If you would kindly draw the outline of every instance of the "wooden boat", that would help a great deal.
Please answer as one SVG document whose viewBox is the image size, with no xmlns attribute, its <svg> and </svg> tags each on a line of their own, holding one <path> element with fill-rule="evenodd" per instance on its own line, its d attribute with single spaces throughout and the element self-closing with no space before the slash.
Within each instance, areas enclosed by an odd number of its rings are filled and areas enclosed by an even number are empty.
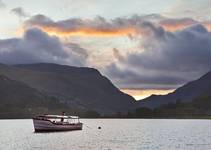
<svg viewBox="0 0 211 150">
<path fill-rule="evenodd" d="M 65 131 L 78 130 L 82 130 L 82 128 L 83 124 L 80 121 L 78 116 L 73 116 L 55 115 L 43 115 L 35 117 L 33 119 L 34 128 L 35 132 L 43 132 L 60 131 Z"/>
</svg>

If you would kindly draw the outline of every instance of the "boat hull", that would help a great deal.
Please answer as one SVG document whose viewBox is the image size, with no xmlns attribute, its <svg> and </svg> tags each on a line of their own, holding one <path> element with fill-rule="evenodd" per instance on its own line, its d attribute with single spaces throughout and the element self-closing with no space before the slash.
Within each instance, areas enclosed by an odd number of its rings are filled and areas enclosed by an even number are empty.
<svg viewBox="0 0 211 150">
<path fill-rule="evenodd" d="M 61 131 L 65 131 L 78 130 L 82 130 L 82 128 L 83 124 L 81 123 L 76 123 L 72 124 L 66 123 L 54 123 L 49 120 L 43 120 L 37 119 L 33 119 L 34 128 L 35 132 L 46 132 Z"/>
</svg>

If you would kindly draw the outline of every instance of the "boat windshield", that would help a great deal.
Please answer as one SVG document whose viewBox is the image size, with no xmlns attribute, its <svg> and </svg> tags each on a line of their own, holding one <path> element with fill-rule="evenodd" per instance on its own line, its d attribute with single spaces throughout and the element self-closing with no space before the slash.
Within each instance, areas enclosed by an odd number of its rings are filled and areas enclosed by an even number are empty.
<svg viewBox="0 0 211 150">
<path fill-rule="evenodd" d="M 70 116 L 56 115 L 44 115 L 41 117 L 52 118 L 56 118 L 60 119 L 58 118 L 62 119 L 60 118 L 69 119 L 79 119 L 79 117 L 77 116 Z"/>
<path fill-rule="evenodd" d="M 51 122 L 58 123 L 62 123 L 60 122 L 65 123 L 80 123 L 79 117 L 77 116 L 70 116 L 56 115 L 43 115 L 38 117 L 44 118 L 51 121 Z"/>
</svg>

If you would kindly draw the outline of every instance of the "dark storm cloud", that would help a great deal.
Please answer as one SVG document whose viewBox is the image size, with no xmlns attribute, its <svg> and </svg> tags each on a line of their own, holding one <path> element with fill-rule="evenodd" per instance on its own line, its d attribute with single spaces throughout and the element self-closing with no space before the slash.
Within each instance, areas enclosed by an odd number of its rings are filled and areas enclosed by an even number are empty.
<svg viewBox="0 0 211 150">
<path fill-rule="evenodd" d="M 147 23 L 147 29 L 150 34 L 146 34 L 143 38 L 140 44 L 144 50 L 141 50 L 128 55 L 125 59 L 116 63 L 109 65 L 105 71 L 105 73 L 112 77 L 115 82 L 122 87 L 128 85 L 132 88 L 144 88 L 143 85 L 145 85 L 145 88 L 159 88 L 163 89 L 164 87 L 173 88 L 199 77 L 205 73 L 211 70 L 211 34 L 203 25 L 197 24 L 176 32 L 166 32 L 163 28 L 154 26 L 152 23 Z"/>
<path fill-rule="evenodd" d="M 141 89 L 172 89 L 176 88 L 187 81 L 187 79 L 179 76 L 176 75 L 178 74 L 172 75 L 167 74 L 169 73 L 164 74 L 154 71 L 149 71 L 139 68 L 138 68 L 135 70 L 134 71 L 135 67 L 128 65 L 127 65 L 122 68 L 120 67 L 116 64 L 112 64 L 108 66 L 104 72 L 104 73 L 110 77 L 111 77 L 112 81 L 117 84 L 120 88 Z"/>
<path fill-rule="evenodd" d="M 146 38 L 147 39 L 140 44 L 144 45 L 145 51 L 139 55 L 133 54 L 128 57 L 128 63 L 129 63 L 135 66 L 140 65 L 144 68 L 148 69 L 167 70 L 171 71 L 175 70 L 182 71 L 186 71 L 197 70 L 202 70 L 211 66 L 211 33 L 206 30 L 203 26 L 198 24 L 185 29 L 174 33 L 166 32 L 158 28 L 153 28 L 154 35 Z"/>
<path fill-rule="evenodd" d="M 82 66 L 85 60 L 84 61 L 81 56 L 79 59 L 79 57 L 74 54 L 76 53 L 71 51 L 73 50 L 69 47 L 64 46 L 58 38 L 54 36 L 50 36 L 47 34 L 38 29 L 31 29 L 26 31 L 23 37 L 24 38 L 14 38 L 2 40 L 0 40 L 0 62 L 11 64 L 33 63 L 40 62 L 48 62 L 73 65 Z M 80 49 L 80 46 L 77 46 L 77 44 L 74 44 L 74 48 Z M 79 55 L 80 51 L 79 51 L 77 55 Z"/>
</svg>

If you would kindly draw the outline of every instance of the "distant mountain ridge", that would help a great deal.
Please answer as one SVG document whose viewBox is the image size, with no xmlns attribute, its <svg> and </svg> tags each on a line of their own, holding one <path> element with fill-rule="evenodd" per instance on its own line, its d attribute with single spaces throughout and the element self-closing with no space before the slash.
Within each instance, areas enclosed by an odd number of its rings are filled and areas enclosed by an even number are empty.
<svg viewBox="0 0 211 150">
<path fill-rule="evenodd" d="M 0 118 L 24 118 L 38 114 L 46 113 L 51 112 L 51 111 L 56 112 L 57 108 L 54 106 L 56 106 L 61 109 L 65 109 L 65 111 L 67 107 L 63 104 L 61 104 L 58 100 L 52 99 L 49 97 L 40 92 L 33 88 L 32 88 L 25 84 L 21 82 L 10 79 L 4 75 L 0 75 Z"/>
<path fill-rule="evenodd" d="M 135 107 L 135 100 L 130 96 L 122 92 L 112 84 L 110 80 L 100 74 L 100 72 L 95 69 L 82 67 L 82 68 L 63 65 L 44 63 L 39 63 L 37 64 L 31 64 L 8 66 L 9 65 L 0 64 L 0 74 L 2 74 L 13 80 L 19 81 L 36 90 L 50 97 L 54 97 L 60 101 L 72 107 L 77 107 L 81 109 L 90 110 L 94 110 L 103 114 L 110 114 L 118 112 L 124 112 Z"/>
<path fill-rule="evenodd" d="M 183 109 L 185 113 L 191 108 L 198 114 L 210 114 L 209 109 L 211 105 L 211 101 L 210 97 L 211 93 L 211 72 L 209 72 L 197 80 L 190 82 L 179 88 L 173 92 L 166 95 L 153 95 L 141 101 L 136 101 L 130 96 L 122 92 L 110 82 L 111 81 L 104 76 L 97 70 L 93 68 L 79 67 L 75 67 L 63 65 L 43 63 L 34 64 L 14 65 L 12 66 L 0 64 L 0 118 L 4 117 L 4 113 L 11 117 L 17 118 L 17 115 L 23 117 L 31 116 L 38 113 L 60 112 L 62 110 L 66 110 L 70 112 L 75 112 L 74 108 L 80 111 L 86 111 L 97 116 L 95 111 L 100 113 L 102 115 L 107 115 L 116 114 L 121 117 L 121 112 L 131 112 L 137 108 L 147 107 L 152 109 L 156 108 L 167 111 L 171 107 L 180 107 L 176 110 L 180 112 L 178 109 Z M 171 104 L 175 102 L 175 106 Z M 206 104 L 208 104 L 208 108 L 206 108 Z M 147 109 L 142 111 L 148 111 Z"/>
<path fill-rule="evenodd" d="M 177 89 L 173 92 L 166 95 L 153 95 L 149 97 L 139 101 L 137 107 L 144 107 L 155 108 L 165 104 L 171 103 L 175 103 L 177 101 L 185 102 L 189 102 L 193 100 L 193 99 L 202 96 L 200 95 L 205 95 L 211 93 L 211 71 L 210 71 L 197 80 L 190 82 L 181 87 Z"/>
<path fill-rule="evenodd" d="M 13 67 L 14 67 L 30 70 L 43 72 L 60 73 L 64 73 L 69 74 L 69 73 L 73 74 L 84 73 L 94 73 L 99 74 L 101 73 L 97 70 L 93 68 L 85 67 L 75 67 L 66 65 L 62 65 L 50 63 L 37 63 L 35 64 L 25 64 L 13 65 Z"/>
</svg>

